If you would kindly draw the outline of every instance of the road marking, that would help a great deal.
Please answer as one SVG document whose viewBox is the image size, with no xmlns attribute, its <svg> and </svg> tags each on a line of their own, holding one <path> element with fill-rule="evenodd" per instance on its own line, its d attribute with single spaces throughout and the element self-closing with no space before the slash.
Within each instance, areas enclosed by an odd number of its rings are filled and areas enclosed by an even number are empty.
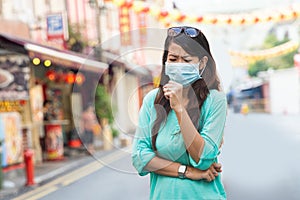
<svg viewBox="0 0 300 200">
<path fill-rule="evenodd" d="M 55 191 L 59 188 L 55 186 L 56 187 L 52 187 L 48 188 L 45 190 L 39 193 L 32 197 L 29 197 L 28 200 L 37 200 Z"/>
<path fill-rule="evenodd" d="M 14 200 L 35 200 L 45 196 L 55 191 L 61 187 L 58 186 L 66 186 L 102 168 L 106 165 L 118 160 L 127 155 L 128 155 L 128 151 L 121 149 L 123 150 L 117 151 L 97 160 L 84 166 L 69 173 L 50 182 L 44 185 L 13 199 Z"/>
</svg>

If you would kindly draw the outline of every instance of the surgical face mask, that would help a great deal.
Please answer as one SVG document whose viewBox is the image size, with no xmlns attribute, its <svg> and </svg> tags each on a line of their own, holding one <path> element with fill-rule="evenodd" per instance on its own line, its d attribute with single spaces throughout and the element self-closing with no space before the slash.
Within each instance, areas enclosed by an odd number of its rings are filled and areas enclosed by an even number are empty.
<svg viewBox="0 0 300 200">
<path fill-rule="evenodd" d="M 183 86 L 187 86 L 191 84 L 197 80 L 202 78 L 202 75 L 206 66 L 205 66 L 201 72 L 201 74 L 199 74 L 199 63 L 192 63 L 194 64 L 188 63 L 170 63 L 166 62 L 165 65 L 165 74 L 169 76 L 170 80 L 174 81 L 183 85 Z"/>
</svg>

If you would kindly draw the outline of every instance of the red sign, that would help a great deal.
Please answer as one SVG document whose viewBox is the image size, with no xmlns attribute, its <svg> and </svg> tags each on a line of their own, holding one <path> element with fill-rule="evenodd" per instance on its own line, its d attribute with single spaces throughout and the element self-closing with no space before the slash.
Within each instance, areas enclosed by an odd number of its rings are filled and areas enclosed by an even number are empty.
<svg viewBox="0 0 300 200">
<path fill-rule="evenodd" d="M 62 159 L 63 157 L 64 150 L 63 147 L 63 140 L 62 125 L 58 124 L 47 124 L 46 126 L 45 124 L 46 131 L 46 135 L 45 142 L 47 157 L 48 160 L 55 160 Z"/>
</svg>

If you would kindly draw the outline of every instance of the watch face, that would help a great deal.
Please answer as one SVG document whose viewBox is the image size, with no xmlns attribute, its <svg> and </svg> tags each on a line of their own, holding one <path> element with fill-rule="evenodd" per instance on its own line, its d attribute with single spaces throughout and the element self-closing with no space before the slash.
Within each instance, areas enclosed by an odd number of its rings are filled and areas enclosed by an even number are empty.
<svg viewBox="0 0 300 200">
<path fill-rule="evenodd" d="M 178 171 L 181 173 L 185 173 L 186 166 L 182 165 L 180 166 Z"/>
<path fill-rule="evenodd" d="M 178 177 L 181 178 L 185 178 L 185 174 L 186 170 L 187 167 L 185 165 L 181 165 L 178 170 Z"/>
</svg>

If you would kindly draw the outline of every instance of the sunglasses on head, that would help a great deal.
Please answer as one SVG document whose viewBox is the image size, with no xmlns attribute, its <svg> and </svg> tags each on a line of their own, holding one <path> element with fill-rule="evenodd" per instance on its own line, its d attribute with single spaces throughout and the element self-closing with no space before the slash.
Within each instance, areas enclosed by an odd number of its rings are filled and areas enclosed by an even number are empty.
<svg viewBox="0 0 300 200">
<path fill-rule="evenodd" d="M 168 34 L 169 36 L 173 36 L 173 37 L 178 35 L 183 32 L 184 32 L 184 34 L 192 38 L 193 38 L 198 36 L 200 32 L 201 31 L 197 29 L 197 28 L 185 26 L 181 26 L 183 27 L 172 27 L 168 29 Z"/>
</svg>

